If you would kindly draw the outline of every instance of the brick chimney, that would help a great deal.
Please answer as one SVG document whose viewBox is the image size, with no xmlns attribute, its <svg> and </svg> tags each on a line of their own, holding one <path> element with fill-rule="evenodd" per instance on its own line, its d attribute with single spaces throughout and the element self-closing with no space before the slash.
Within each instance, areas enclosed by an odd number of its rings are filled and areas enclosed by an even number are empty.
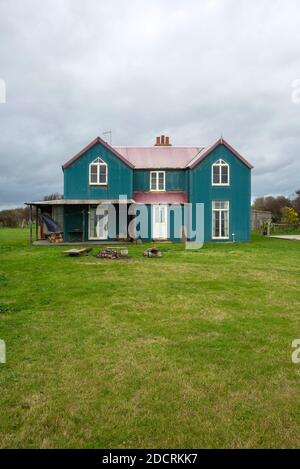
<svg viewBox="0 0 300 469">
<path fill-rule="evenodd" d="M 155 146 L 171 146 L 170 139 L 170 137 L 168 136 L 161 135 L 156 137 L 156 141 Z"/>
</svg>

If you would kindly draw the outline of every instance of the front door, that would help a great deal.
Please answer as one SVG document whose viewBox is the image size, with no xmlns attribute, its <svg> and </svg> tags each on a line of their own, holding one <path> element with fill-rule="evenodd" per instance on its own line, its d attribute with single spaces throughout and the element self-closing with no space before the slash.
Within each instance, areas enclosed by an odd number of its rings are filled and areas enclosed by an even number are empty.
<svg viewBox="0 0 300 469">
<path fill-rule="evenodd" d="M 153 210 L 152 215 L 152 238 L 155 239 L 167 239 L 168 235 L 167 224 L 167 212 L 168 206 L 166 205 L 153 205 L 152 210 Z"/>
<path fill-rule="evenodd" d="M 104 240 L 108 239 L 108 210 L 104 208 L 97 209 L 97 207 L 90 207 L 89 214 L 89 240 Z"/>
</svg>

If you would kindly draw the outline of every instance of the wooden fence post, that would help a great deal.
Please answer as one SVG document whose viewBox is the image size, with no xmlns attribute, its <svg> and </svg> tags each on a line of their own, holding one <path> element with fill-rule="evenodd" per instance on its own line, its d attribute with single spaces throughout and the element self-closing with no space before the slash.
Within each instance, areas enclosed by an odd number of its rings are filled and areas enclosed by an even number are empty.
<svg viewBox="0 0 300 469">
<path fill-rule="evenodd" d="M 33 236 L 32 230 L 33 232 L 32 227 L 33 229 L 32 224 L 32 205 L 30 205 L 29 216 L 30 233 L 30 244 L 32 244 L 32 234 Z"/>
<path fill-rule="evenodd" d="M 39 224 L 38 211 L 39 209 L 37 205 L 36 206 L 36 227 L 35 232 L 36 242 L 38 239 L 38 230 Z"/>
</svg>

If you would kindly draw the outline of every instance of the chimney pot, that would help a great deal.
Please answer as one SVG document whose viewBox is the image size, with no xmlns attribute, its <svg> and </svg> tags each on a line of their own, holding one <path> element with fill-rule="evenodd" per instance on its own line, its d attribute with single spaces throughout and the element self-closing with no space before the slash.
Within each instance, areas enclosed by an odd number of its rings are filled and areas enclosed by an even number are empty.
<svg viewBox="0 0 300 469">
<path fill-rule="evenodd" d="M 165 145 L 169 146 L 170 145 L 169 136 L 166 136 L 165 141 Z"/>
<path fill-rule="evenodd" d="M 160 146 L 160 137 L 158 136 L 157 135 L 156 140 L 155 146 Z"/>
</svg>

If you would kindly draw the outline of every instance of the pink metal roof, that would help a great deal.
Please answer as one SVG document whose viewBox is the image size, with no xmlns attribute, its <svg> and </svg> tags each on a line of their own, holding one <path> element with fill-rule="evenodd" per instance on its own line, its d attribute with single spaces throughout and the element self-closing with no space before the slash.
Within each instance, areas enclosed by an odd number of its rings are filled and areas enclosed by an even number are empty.
<svg viewBox="0 0 300 469">
<path fill-rule="evenodd" d="M 71 165 L 85 153 L 89 149 L 97 143 L 100 143 L 111 151 L 120 159 L 131 168 L 142 169 L 176 169 L 193 168 L 212 152 L 218 145 L 223 145 L 226 147 L 250 169 L 254 167 L 230 145 L 223 139 L 219 139 L 213 144 L 207 147 L 199 146 L 188 147 L 168 146 L 136 147 L 131 147 L 117 146 L 113 147 L 98 136 L 94 140 L 64 164 L 63 170 Z"/>
<path fill-rule="evenodd" d="M 172 192 L 133 192 L 133 198 L 136 203 L 151 204 L 180 204 L 187 203 L 187 197 L 185 192 L 177 192 Z"/>
<path fill-rule="evenodd" d="M 184 147 L 166 146 L 138 147 L 120 147 L 118 146 L 114 149 L 120 154 L 137 169 L 161 169 L 170 168 L 174 169 L 179 168 L 184 168 L 200 153 L 206 148 L 204 147 Z"/>
</svg>

